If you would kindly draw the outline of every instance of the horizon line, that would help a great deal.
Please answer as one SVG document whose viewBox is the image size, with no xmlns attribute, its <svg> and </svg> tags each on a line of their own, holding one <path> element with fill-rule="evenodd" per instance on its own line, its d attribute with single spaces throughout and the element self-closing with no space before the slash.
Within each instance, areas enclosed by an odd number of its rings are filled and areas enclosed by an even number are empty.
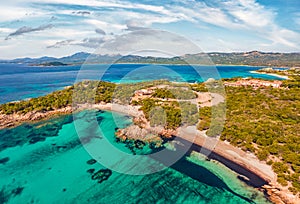
<svg viewBox="0 0 300 204">
<path fill-rule="evenodd" d="M 75 52 L 72 54 L 59 56 L 59 57 L 47 55 L 43 55 L 34 57 L 26 56 L 22 56 L 13 58 L 1 59 L 0 57 L 0 61 L 10 61 L 20 59 L 27 59 L 25 58 L 32 59 L 39 59 L 45 57 L 53 58 L 58 59 L 66 57 L 68 57 L 81 53 L 92 55 L 107 56 L 135 56 L 144 57 L 163 58 L 170 59 L 176 57 L 180 57 L 188 55 L 207 54 L 212 54 L 216 53 L 225 54 L 229 54 L 254 53 L 256 52 L 264 54 L 300 54 L 300 51 L 281 52 L 279 51 L 266 51 L 253 50 L 249 51 L 234 51 L 230 52 L 222 51 L 214 51 L 204 52 L 192 53 L 188 53 L 181 55 L 170 57 L 157 56 L 145 55 L 137 55 L 131 54 L 127 55 L 123 55 L 119 53 L 115 54 L 107 54 L 87 52 L 81 51 Z"/>
</svg>

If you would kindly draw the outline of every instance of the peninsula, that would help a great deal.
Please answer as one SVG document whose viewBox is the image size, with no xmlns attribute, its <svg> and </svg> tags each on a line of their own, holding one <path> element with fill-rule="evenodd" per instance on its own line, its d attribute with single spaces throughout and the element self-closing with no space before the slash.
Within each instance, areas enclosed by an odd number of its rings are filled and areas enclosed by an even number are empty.
<svg viewBox="0 0 300 204">
<path fill-rule="evenodd" d="M 194 144 L 210 150 L 215 154 L 212 158 L 221 161 L 230 168 L 242 174 L 236 166 L 247 170 L 248 176 L 255 175 L 263 182 L 258 185 L 253 181 L 249 183 L 266 192 L 273 203 L 299 203 L 299 193 L 300 189 L 299 180 L 300 171 L 299 144 L 299 101 L 299 76 L 296 70 L 292 69 L 288 71 L 290 80 L 286 80 L 275 86 L 262 85 L 254 88 L 251 84 L 252 79 L 225 79 L 221 81 L 212 80 L 200 84 L 174 83 L 163 80 L 130 84 L 117 84 L 99 81 L 84 81 L 48 95 L 24 101 L 7 103 L 0 106 L 0 128 L 12 127 L 21 123 L 39 120 L 59 114 L 67 114 L 86 109 L 110 110 L 124 113 L 133 117 L 133 124 L 127 128 L 118 130 L 116 136 L 121 142 L 138 141 L 145 143 L 151 143 L 153 148 L 161 147 L 177 136 L 187 141 L 191 141 L 191 136 L 196 136 Z M 35 142 L 40 140 L 44 138 L 35 138 Z M 225 122 L 223 131 L 220 126 Z M 266 84 L 262 79 L 259 84 Z M 224 113 L 225 109 L 227 115 L 225 120 Z M 212 117 L 212 107 L 214 111 L 214 117 Z M 213 143 L 217 145 L 208 146 Z M 248 80 L 250 83 L 243 83 Z M 267 82 L 271 84 L 277 82 Z"/>
</svg>

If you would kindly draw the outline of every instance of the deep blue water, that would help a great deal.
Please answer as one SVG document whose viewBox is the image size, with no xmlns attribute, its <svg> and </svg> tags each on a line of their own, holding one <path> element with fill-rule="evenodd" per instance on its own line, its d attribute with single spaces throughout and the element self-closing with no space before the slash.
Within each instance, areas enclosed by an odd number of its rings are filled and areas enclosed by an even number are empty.
<svg viewBox="0 0 300 204">
<path fill-rule="evenodd" d="M 47 94 L 55 90 L 61 89 L 66 86 L 72 85 L 75 81 L 87 79 L 102 80 L 120 83 L 135 82 L 156 79 L 168 79 L 173 81 L 200 82 L 212 78 L 253 77 L 271 79 L 277 79 L 279 78 L 261 74 L 254 74 L 249 72 L 260 68 L 261 67 L 241 66 L 217 66 L 216 68 L 211 66 L 200 66 L 178 65 L 152 65 L 130 64 L 100 65 L 69 66 L 53 67 L 36 67 L 19 64 L 0 64 L 0 92 L 1 94 L 0 103 L 2 103 L 36 97 Z"/>
</svg>

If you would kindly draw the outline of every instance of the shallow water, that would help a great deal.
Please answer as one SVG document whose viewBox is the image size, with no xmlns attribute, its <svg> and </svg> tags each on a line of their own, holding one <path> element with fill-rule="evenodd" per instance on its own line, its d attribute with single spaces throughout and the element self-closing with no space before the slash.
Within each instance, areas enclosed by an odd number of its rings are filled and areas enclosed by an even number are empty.
<svg viewBox="0 0 300 204">
<path fill-rule="evenodd" d="M 8 157 L 9 160 L 0 164 L 0 203 L 122 203 L 225 203 L 229 204 L 248 203 L 248 199 L 260 204 L 268 203 L 261 192 L 247 186 L 238 179 L 235 174 L 224 166 L 215 162 L 207 161 L 197 154 L 192 155 L 179 161 L 176 165 L 189 170 L 188 174 L 196 175 L 196 179 L 171 167 L 153 174 L 136 176 L 124 174 L 113 171 L 110 177 L 101 183 L 91 179 L 91 173 L 86 172 L 90 169 L 100 170 L 106 168 L 99 163 L 91 164 L 86 163 L 93 157 L 86 151 L 96 148 L 95 144 L 105 138 L 113 145 L 124 153 L 132 154 L 125 144 L 116 142 L 114 136 L 116 126 L 122 128 L 132 123 L 131 119 L 124 115 L 108 112 L 97 111 L 96 112 L 85 111 L 77 114 L 74 118 L 70 115 L 57 117 L 49 120 L 31 124 L 24 124 L 18 127 L 11 129 L 0 130 L 0 159 Z M 37 135 L 42 138 L 34 139 Z M 81 135 L 81 141 L 77 135 Z M 97 120 L 97 125 L 93 122 Z M 81 142 L 85 143 L 84 147 Z"/>
</svg>

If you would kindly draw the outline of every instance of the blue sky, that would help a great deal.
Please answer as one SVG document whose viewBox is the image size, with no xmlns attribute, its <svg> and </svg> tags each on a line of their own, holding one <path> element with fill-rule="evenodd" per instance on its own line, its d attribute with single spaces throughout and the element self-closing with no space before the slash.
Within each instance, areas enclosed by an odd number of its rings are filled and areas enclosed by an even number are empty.
<svg viewBox="0 0 300 204">
<path fill-rule="evenodd" d="M 37 57 L 46 55 L 59 57 L 72 54 L 80 51 L 93 52 L 97 51 L 102 54 L 126 54 L 123 49 L 135 49 L 146 43 L 137 43 L 134 39 L 142 39 L 149 44 L 155 44 L 163 47 L 170 46 L 180 40 L 173 38 L 178 35 L 192 42 L 205 52 L 218 51 L 225 52 L 248 51 L 254 50 L 278 52 L 300 52 L 300 0 L 204 0 L 178 0 L 170 1 L 162 0 L 158 1 L 142 0 L 112 0 L 14 0 L 1 3 L 0 12 L 0 58 L 5 59 L 21 57 Z M 162 36 L 157 32 L 153 34 L 150 29 L 169 31 L 173 36 L 169 43 L 166 35 Z M 172 49 L 179 49 L 178 54 L 184 54 L 197 51 L 186 49 L 175 48 Z M 153 42 L 154 39 L 162 42 Z M 182 41 L 182 45 L 186 42 Z"/>
</svg>

